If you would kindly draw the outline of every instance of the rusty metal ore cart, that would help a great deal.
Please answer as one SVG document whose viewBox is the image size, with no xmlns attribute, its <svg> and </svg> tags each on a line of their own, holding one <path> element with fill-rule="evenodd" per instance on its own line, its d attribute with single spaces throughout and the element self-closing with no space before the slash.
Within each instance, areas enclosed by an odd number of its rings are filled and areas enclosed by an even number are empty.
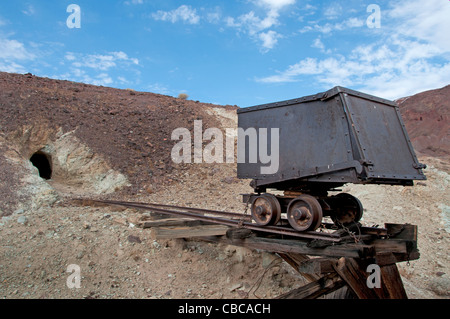
<svg viewBox="0 0 450 319">
<path fill-rule="evenodd" d="M 327 193 L 347 183 L 362 184 L 386 184 L 412 186 L 414 180 L 426 180 L 422 170 L 425 166 L 418 161 L 402 120 L 397 103 L 342 87 L 335 87 L 327 92 L 290 100 L 238 109 L 238 159 L 237 173 L 239 178 L 252 180 L 251 184 L 256 194 L 244 194 L 243 201 L 251 204 L 252 216 L 257 223 L 263 225 L 278 224 L 282 213 L 286 213 L 291 226 L 298 231 L 313 230 L 319 228 L 323 216 L 330 216 L 337 225 L 356 222 L 361 218 L 363 209 L 359 200 L 350 194 L 342 193 L 330 197 Z M 267 162 L 261 161 L 261 154 L 271 156 L 272 160 L 278 160 L 278 170 L 272 174 L 264 174 L 261 168 L 269 166 Z M 278 154 L 269 154 L 277 148 L 271 135 L 278 129 Z M 284 196 L 276 196 L 266 192 L 268 188 L 284 191 Z M 252 139 L 251 130 L 258 132 L 257 137 L 258 141 Z M 254 163 L 255 154 L 250 154 L 256 152 L 257 161 Z M 267 150 L 261 149 L 262 144 Z"/>
</svg>

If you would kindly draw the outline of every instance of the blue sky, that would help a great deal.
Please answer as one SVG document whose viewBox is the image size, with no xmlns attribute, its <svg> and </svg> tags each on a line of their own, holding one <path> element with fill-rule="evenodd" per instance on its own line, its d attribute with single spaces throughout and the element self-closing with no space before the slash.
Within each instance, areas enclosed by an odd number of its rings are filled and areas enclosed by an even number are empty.
<svg viewBox="0 0 450 319">
<path fill-rule="evenodd" d="M 268 0 L 220 0 L 216 1 L 134 0 L 113 1 L 99 0 L 20 0 L 12 1 L 0 0 L 0 71 L 19 73 L 30 72 L 39 76 L 176 96 L 180 93 L 188 93 L 189 99 L 212 103 L 237 105 L 242 107 L 299 97 L 324 91 L 339 85 L 390 99 L 394 99 L 450 84 L 450 0 L 346 1 Z M 80 8 L 80 27 L 70 28 L 67 21 L 78 22 L 67 10 L 72 3 Z"/>
</svg>

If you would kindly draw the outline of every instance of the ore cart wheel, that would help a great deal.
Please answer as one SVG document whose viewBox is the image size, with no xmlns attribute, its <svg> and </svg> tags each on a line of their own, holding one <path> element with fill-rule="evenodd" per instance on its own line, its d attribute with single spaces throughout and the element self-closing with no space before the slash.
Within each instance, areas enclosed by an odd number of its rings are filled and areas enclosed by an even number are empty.
<svg viewBox="0 0 450 319">
<path fill-rule="evenodd" d="M 287 210 L 287 217 L 290 224 L 294 229 L 299 231 L 316 230 L 320 225 L 322 220 L 323 214 L 322 209 L 317 199 L 312 196 L 308 195 L 302 195 L 292 200 L 289 204 Z"/>
<path fill-rule="evenodd" d="M 341 193 L 335 196 L 340 199 L 340 206 L 337 210 L 336 214 L 331 217 L 334 223 L 339 226 L 342 225 L 347 225 L 353 222 L 358 222 L 362 218 L 363 212 L 363 207 L 360 201 L 355 197 L 347 193 Z"/>
<path fill-rule="evenodd" d="M 281 208 L 280 204 L 278 200 L 274 195 L 270 194 L 264 194 L 257 197 L 253 202 L 251 206 L 251 213 L 252 217 L 258 225 L 274 225 L 278 223 L 281 217 Z"/>
</svg>

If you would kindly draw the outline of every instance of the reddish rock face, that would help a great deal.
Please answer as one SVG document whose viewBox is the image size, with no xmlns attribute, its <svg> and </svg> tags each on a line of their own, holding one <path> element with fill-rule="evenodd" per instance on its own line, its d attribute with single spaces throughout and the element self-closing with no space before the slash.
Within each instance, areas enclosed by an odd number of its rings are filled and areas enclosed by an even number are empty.
<svg viewBox="0 0 450 319">
<path fill-rule="evenodd" d="M 403 98 L 397 101 L 409 135 L 411 139 L 416 152 L 430 156 L 441 157 L 450 157 L 450 85 L 440 89 L 432 90 L 423 92 L 410 97 Z"/>
</svg>

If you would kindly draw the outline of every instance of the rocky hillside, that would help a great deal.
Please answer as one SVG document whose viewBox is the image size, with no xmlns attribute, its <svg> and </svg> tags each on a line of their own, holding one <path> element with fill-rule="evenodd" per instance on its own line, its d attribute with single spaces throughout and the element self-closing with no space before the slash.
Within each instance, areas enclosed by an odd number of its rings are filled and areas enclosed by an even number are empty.
<svg viewBox="0 0 450 319">
<path fill-rule="evenodd" d="M 33 169 L 28 160 L 38 151 L 52 159 L 52 182 L 62 188 L 76 190 L 83 190 L 87 194 L 107 194 L 118 190 L 122 194 L 135 195 L 141 192 L 154 192 L 172 183 L 180 181 L 179 171 L 174 173 L 174 166 L 181 170 L 186 167 L 174 164 L 171 158 L 171 150 L 174 144 L 171 138 L 172 131 L 177 128 L 186 128 L 192 131 L 194 120 L 202 120 L 203 128 L 222 127 L 213 110 L 236 110 L 231 106 L 217 106 L 155 94 L 95 86 L 79 83 L 41 78 L 29 74 L 23 75 L 0 72 L 0 135 L 2 151 L 0 157 L 10 154 L 9 160 L 3 159 L 0 169 L 5 177 L 0 183 L 0 196 L 8 199 L 0 204 L 0 208 L 4 215 L 12 212 L 13 203 L 24 200 L 11 195 L 11 186 L 21 183 L 17 173 Z M 28 167 L 18 168 L 13 163 Z"/>
<path fill-rule="evenodd" d="M 409 135 L 411 139 L 416 152 L 432 156 L 445 157 L 450 157 L 450 84 L 445 87 L 420 93 L 413 96 L 403 98 L 397 101 Z"/>
</svg>

